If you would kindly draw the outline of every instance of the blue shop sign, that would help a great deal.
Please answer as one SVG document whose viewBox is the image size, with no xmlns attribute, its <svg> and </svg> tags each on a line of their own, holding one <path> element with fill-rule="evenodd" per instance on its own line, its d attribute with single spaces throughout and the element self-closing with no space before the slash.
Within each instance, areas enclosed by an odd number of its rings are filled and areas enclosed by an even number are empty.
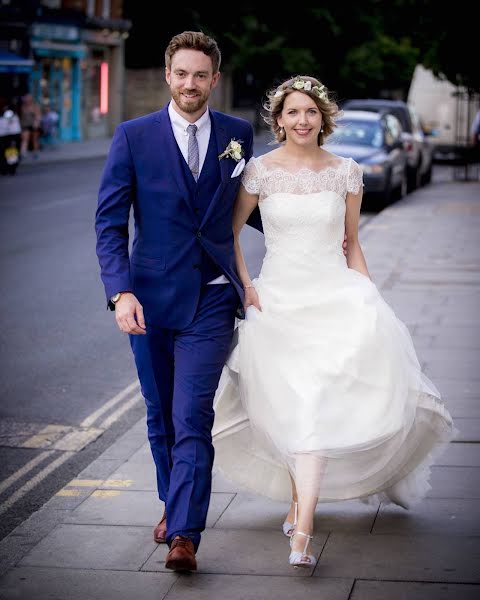
<svg viewBox="0 0 480 600">
<path fill-rule="evenodd" d="M 57 41 L 76 42 L 80 41 L 80 29 L 74 26 L 50 23 L 33 23 L 31 29 L 31 35 L 35 38 Z"/>
</svg>

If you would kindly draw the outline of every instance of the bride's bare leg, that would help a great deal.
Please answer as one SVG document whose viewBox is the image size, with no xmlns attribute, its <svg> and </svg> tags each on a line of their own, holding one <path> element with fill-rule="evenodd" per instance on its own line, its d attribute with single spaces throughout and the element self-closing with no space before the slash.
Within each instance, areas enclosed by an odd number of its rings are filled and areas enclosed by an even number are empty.
<svg viewBox="0 0 480 600">
<path fill-rule="evenodd" d="M 313 535 L 313 520 L 318 498 L 321 481 L 325 469 L 326 461 L 324 458 L 309 454 L 297 455 L 296 462 L 295 482 L 298 498 L 298 522 L 295 530 L 309 535 Z M 297 551 L 303 551 L 305 547 L 306 537 L 298 535 L 294 537 L 292 544 L 292 550 Z M 307 554 L 310 550 L 307 547 Z"/>
<path fill-rule="evenodd" d="M 292 492 L 292 502 L 287 516 L 286 519 L 289 523 L 294 523 L 295 517 L 295 505 L 298 501 L 298 497 L 296 488 L 295 481 L 291 474 L 290 475 L 291 484 Z"/>
</svg>

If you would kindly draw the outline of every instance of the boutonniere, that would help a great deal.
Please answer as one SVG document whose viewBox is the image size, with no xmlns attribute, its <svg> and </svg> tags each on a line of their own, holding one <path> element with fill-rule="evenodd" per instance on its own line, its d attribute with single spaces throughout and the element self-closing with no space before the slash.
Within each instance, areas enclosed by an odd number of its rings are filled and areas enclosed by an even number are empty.
<svg viewBox="0 0 480 600">
<path fill-rule="evenodd" d="M 218 156 L 219 160 L 226 158 L 231 158 L 238 162 L 242 159 L 244 152 L 242 146 L 242 140 L 235 140 L 233 137 L 223 152 Z"/>
</svg>

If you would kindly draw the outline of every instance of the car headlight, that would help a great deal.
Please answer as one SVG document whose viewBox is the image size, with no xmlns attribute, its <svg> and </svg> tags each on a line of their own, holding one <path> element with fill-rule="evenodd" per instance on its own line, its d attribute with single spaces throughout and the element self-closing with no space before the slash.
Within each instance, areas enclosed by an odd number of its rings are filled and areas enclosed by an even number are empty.
<svg viewBox="0 0 480 600">
<path fill-rule="evenodd" d="M 364 173 L 369 174 L 382 174 L 384 171 L 384 166 L 380 164 L 360 164 L 361 167 Z"/>
</svg>

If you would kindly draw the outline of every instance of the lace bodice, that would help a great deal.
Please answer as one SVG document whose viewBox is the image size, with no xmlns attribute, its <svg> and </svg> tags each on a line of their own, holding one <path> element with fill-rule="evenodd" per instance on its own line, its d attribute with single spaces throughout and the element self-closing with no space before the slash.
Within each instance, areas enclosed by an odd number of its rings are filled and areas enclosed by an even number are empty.
<svg viewBox="0 0 480 600">
<path fill-rule="evenodd" d="M 252 158 L 245 168 L 242 183 L 249 193 L 258 194 L 267 251 L 262 271 L 272 268 L 279 272 L 289 266 L 309 277 L 314 277 L 324 265 L 346 267 L 342 246 L 345 228 L 346 193 L 358 193 L 362 184 L 362 170 L 352 159 L 340 159 L 338 163 L 319 172 L 303 169 L 294 174 L 279 168 L 267 168 L 260 158 Z"/>
<path fill-rule="evenodd" d="M 343 198 L 350 192 L 356 194 L 362 185 L 362 170 L 354 160 L 339 157 L 337 164 L 325 168 L 317 172 L 304 167 L 294 174 L 279 167 L 269 167 L 261 157 L 257 158 L 252 157 L 246 165 L 242 178 L 242 183 L 249 193 L 259 195 L 260 203 L 269 196 L 276 193 L 309 194 L 317 192 L 329 191 L 334 192 Z"/>
</svg>

